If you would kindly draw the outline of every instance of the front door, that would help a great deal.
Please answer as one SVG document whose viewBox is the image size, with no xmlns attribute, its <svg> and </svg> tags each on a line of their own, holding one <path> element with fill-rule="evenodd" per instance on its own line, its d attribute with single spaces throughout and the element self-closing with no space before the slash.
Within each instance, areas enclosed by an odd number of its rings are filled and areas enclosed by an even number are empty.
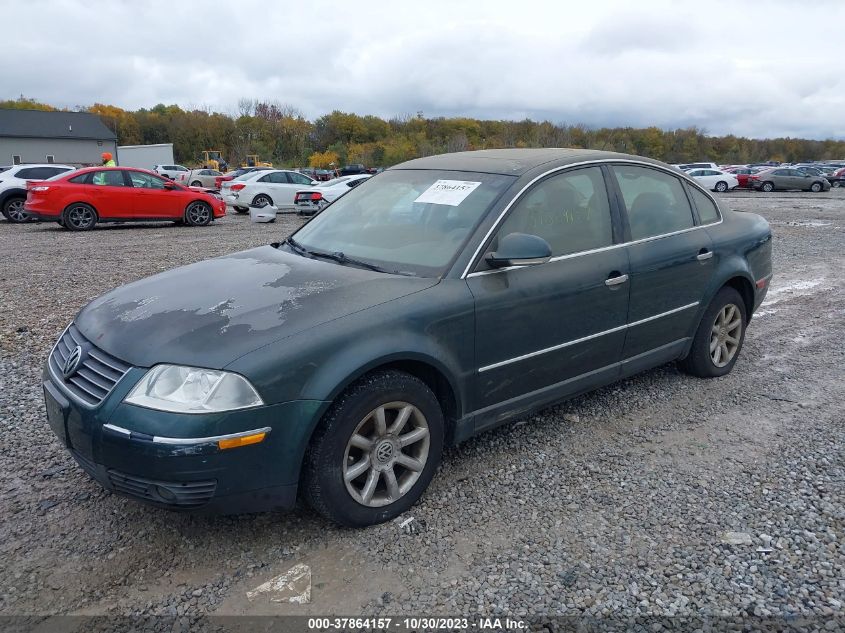
<svg viewBox="0 0 845 633">
<path fill-rule="evenodd" d="M 631 268 L 629 313 L 623 360 L 631 362 L 641 357 L 643 366 L 654 364 L 656 356 L 664 355 L 670 359 L 685 343 L 697 324 L 701 298 L 705 295 L 714 271 L 713 244 L 706 231 L 695 229 L 695 220 L 690 203 L 680 179 L 664 171 L 647 167 L 628 165 L 616 165 L 611 168 L 623 200 L 629 227 L 631 242 L 626 246 Z"/>
<path fill-rule="evenodd" d="M 181 190 L 167 187 L 173 185 L 163 178 L 139 171 L 129 171 L 128 174 L 135 194 L 133 209 L 133 217 L 138 219 L 169 218 L 177 219 L 183 217 L 185 204 L 184 197 L 179 194 Z"/>
<path fill-rule="evenodd" d="M 588 386 L 585 381 L 606 382 L 616 377 L 625 334 L 629 287 L 629 264 L 625 247 L 613 246 L 620 236 L 615 231 L 602 171 L 598 166 L 556 173 L 538 182 L 515 203 L 486 252 L 495 251 L 499 239 L 514 232 L 538 235 L 550 244 L 553 257 L 547 264 L 496 270 L 481 262 L 467 280 L 476 304 L 476 356 L 477 360 L 476 429 L 484 428 L 520 411 L 552 402 Z"/>
</svg>

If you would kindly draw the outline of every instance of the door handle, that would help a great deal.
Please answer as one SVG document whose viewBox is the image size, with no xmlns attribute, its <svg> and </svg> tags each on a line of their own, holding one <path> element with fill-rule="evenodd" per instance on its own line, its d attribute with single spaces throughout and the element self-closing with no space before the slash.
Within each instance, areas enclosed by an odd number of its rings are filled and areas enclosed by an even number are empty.
<svg viewBox="0 0 845 633">
<path fill-rule="evenodd" d="M 702 249 L 697 256 L 698 261 L 704 261 L 709 259 L 713 257 L 713 252 L 709 250 L 705 249 Z"/>
<path fill-rule="evenodd" d="M 628 276 L 629 275 L 625 274 L 620 275 L 608 278 L 605 282 L 605 286 L 612 287 L 624 283 L 628 281 Z"/>
</svg>

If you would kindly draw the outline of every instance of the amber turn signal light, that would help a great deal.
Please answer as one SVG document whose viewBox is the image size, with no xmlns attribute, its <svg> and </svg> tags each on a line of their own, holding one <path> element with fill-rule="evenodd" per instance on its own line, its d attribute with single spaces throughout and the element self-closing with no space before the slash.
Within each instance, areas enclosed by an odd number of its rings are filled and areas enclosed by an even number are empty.
<svg viewBox="0 0 845 633">
<path fill-rule="evenodd" d="M 219 449 L 224 450 L 259 443 L 265 440 L 266 432 L 262 432 L 254 434 L 235 438 L 220 440 L 217 443 Z"/>
</svg>

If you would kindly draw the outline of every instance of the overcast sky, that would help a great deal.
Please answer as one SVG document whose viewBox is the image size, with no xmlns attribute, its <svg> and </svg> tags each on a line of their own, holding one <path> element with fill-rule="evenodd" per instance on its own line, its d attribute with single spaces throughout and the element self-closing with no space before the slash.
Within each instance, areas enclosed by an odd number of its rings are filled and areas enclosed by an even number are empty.
<svg viewBox="0 0 845 633">
<path fill-rule="evenodd" d="M 226 0 L 148 2 L 144 1 L 0 0 L 8 46 L 0 64 L 0 98 L 28 97 L 65 107 L 103 102 L 131 109 L 169 103 L 234 113 L 239 97 L 274 100 L 296 107 L 310 120 L 335 109 L 387 117 L 421 111 L 426 115 L 541 120 L 595 126 L 697 126 L 712 134 L 774 137 L 845 138 L 845 3 L 841 0 L 794 0 L 618 1 L 590 0 L 547 2 L 485 0 L 480 2 L 394 1 L 295 2 Z"/>
</svg>

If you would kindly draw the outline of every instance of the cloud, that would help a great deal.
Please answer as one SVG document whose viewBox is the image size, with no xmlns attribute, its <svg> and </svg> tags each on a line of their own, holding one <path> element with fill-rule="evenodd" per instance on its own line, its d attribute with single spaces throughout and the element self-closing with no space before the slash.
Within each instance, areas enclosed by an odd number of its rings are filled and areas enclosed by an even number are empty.
<svg viewBox="0 0 845 633">
<path fill-rule="evenodd" d="M 487 118 L 530 118 L 602 126 L 702 127 L 711 133 L 764 137 L 787 135 L 820 138 L 845 138 L 845 80 L 834 69 L 842 55 L 840 26 L 845 20 L 845 3 L 821 0 L 799 7 L 790 2 L 767 2 L 764 11 L 758 3 L 717 0 L 693 6 L 662 0 L 642 0 L 635 6 L 621 0 L 586 4 L 501 0 L 450 2 L 430 0 L 423 4 L 370 2 L 360 6 L 342 2 L 268 4 L 254 0 L 235 3 L 207 0 L 200 8 L 168 2 L 119 1 L 92 5 L 76 0 L 32 1 L 4 6 L 4 21 L 15 26 L 16 54 L 0 67 L 1 99 L 24 95 L 64 106 L 109 103 L 133 109 L 162 102 L 234 112 L 239 97 L 266 98 L 288 103 L 313 118 L 336 109 L 388 117 L 406 113 Z"/>
</svg>

